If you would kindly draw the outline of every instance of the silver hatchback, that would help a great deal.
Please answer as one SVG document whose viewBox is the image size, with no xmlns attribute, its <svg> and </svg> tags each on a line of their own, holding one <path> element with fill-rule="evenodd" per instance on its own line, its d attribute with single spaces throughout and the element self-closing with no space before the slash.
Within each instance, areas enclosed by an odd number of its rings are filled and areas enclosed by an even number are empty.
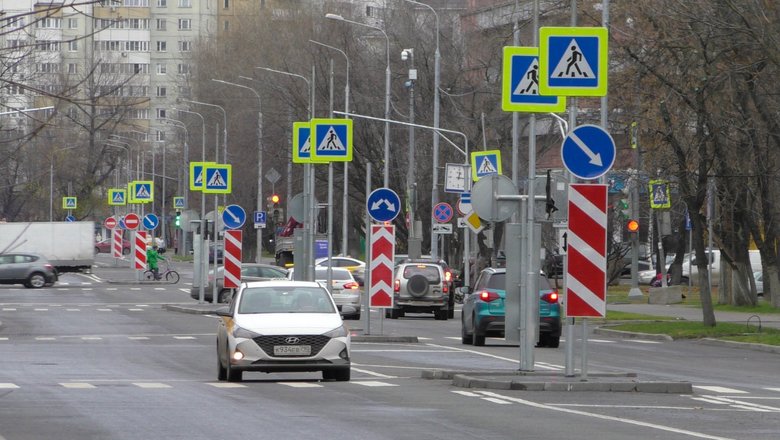
<svg viewBox="0 0 780 440">
<path fill-rule="evenodd" d="M 403 316 L 407 313 L 433 313 L 436 320 L 447 320 L 453 303 L 450 299 L 450 284 L 446 279 L 443 267 L 439 264 L 435 263 L 410 262 L 397 265 L 394 271 L 394 308 L 385 310 L 386 318 L 395 319 Z"/>
<path fill-rule="evenodd" d="M 40 288 L 53 285 L 57 281 L 58 277 L 56 270 L 52 264 L 44 257 L 36 254 L 18 253 L 10 253 L 6 254 L 0 254 L 0 284 L 22 284 L 28 288 Z"/>
</svg>

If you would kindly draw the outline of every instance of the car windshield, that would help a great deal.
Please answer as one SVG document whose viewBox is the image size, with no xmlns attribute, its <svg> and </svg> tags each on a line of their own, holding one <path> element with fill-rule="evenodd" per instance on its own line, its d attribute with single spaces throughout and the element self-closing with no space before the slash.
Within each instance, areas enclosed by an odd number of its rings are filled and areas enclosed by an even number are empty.
<svg viewBox="0 0 780 440">
<path fill-rule="evenodd" d="M 415 275 L 419 274 L 424 276 L 429 282 L 438 283 L 440 282 L 440 270 L 438 266 L 430 265 L 409 265 L 404 268 L 403 274 L 404 278 L 408 279 Z"/>
<path fill-rule="evenodd" d="M 243 290 L 238 310 L 238 314 L 286 313 L 335 313 L 334 308 L 327 291 L 321 288 L 305 286 L 280 286 L 278 287 L 248 287 Z"/>
<path fill-rule="evenodd" d="M 486 288 L 493 289 L 501 290 L 505 290 L 506 281 L 506 277 L 504 272 L 499 272 L 493 274 L 489 279 Z M 538 282 L 540 291 L 545 290 L 554 290 L 551 285 L 549 279 L 545 276 L 540 274 Z"/>
</svg>

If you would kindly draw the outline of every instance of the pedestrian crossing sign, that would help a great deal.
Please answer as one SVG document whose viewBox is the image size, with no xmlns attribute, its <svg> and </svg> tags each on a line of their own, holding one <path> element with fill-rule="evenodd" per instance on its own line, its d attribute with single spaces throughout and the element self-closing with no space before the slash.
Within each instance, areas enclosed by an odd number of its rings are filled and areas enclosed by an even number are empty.
<svg viewBox="0 0 780 440">
<path fill-rule="evenodd" d="M 190 175 L 190 190 L 195 191 L 200 191 L 203 189 L 203 185 L 204 173 L 203 175 L 204 166 L 215 163 L 213 162 L 190 162 L 189 177 Z"/>
<path fill-rule="evenodd" d="M 206 165 L 203 170 L 203 184 L 204 184 L 202 192 L 208 194 L 230 194 L 232 191 L 232 165 L 228 164 L 222 164 L 212 163 Z"/>
<path fill-rule="evenodd" d="M 652 209 L 667 209 L 671 207 L 670 192 L 669 184 L 667 181 L 657 180 L 651 180 L 649 182 L 650 204 Z"/>
<path fill-rule="evenodd" d="M 563 112 L 566 108 L 566 98 L 561 96 L 542 96 L 539 91 L 539 49 L 535 47 L 520 47 L 508 46 L 503 48 L 502 110 L 509 112 Z"/>
<path fill-rule="evenodd" d="M 151 203 L 154 199 L 154 183 L 151 181 L 135 181 L 131 182 L 132 188 L 131 192 L 134 203 Z"/>
<path fill-rule="evenodd" d="M 489 175 L 502 175 L 501 158 L 500 150 L 489 150 L 487 151 L 479 151 L 471 153 L 471 160 L 472 180 L 477 181 L 482 177 Z"/>
<path fill-rule="evenodd" d="M 580 96 L 607 96 L 608 58 L 608 29 L 603 27 L 542 27 L 540 31 L 539 66 L 539 89 L 541 95 Z"/>
<path fill-rule="evenodd" d="M 119 206 L 126 205 L 126 199 L 125 195 L 126 193 L 124 189 L 119 189 L 111 188 L 108 192 L 108 204 L 112 206 Z"/>
<path fill-rule="evenodd" d="M 186 208 L 185 203 L 184 197 L 179 196 L 175 196 L 174 195 L 173 200 L 174 209 L 178 210 Z"/>
<path fill-rule="evenodd" d="M 317 162 L 351 162 L 353 153 L 352 136 L 353 121 L 350 119 L 315 119 L 311 120 L 311 137 L 313 141 L 311 152 L 312 159 Z"/>
<path fill-rule="evenodd" d="M 310 122 L 293 122 L 293 129 L 292 140 L 293 148 L 292 159 L 293 163 L 312 163 L 312 158 L 310 153 L 311 147 L 311 142 L 310 137 L 311 127 Z"/>
<path fill-rule="evenodd" d="M 76 209 L 77 209 L 77 197 L 76 197 L 67 196 L 62 198 L 62 205 L 63 209 L 71 210 Z"/>
</svg>

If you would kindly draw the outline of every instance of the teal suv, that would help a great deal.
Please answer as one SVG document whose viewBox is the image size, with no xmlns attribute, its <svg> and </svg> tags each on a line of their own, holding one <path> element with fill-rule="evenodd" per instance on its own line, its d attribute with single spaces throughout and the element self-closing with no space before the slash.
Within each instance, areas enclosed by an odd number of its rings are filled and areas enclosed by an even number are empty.
<svg viewBox="0 0 780 440">
<path fill-rule="evenodd" d="M 506 270 L 502 268 L 486 268 L 479 274 L 473 289 L 465 292 L 462 313 L 462 344 L 484 345 L 486 335 L 491 334 L 504 335 L 505 326 Z M 546 276 L 540 272 L 539 279 L 539 309 L 540 313 L 539 346 L 557 348 L 560 342 L 561 328 L 561 309 L 557 292 L 550 284 Z"/>
</svg>

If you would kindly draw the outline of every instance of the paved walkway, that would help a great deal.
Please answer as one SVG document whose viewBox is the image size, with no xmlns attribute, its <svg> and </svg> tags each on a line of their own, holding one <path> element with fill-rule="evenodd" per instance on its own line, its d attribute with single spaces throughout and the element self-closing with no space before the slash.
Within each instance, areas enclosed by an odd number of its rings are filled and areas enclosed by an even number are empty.
<svg viewBox="0 0 780 440">
<path fill-rule="evenodd" d="M 618 311 L 651 315 L 672 317 L 692 321 L 697 321 L 701 322 L 703 318 L 701 307 L 682 304 L 663 305 L 640 303 L 631 303 L 629 304 L 607 304 L 608 310 L 614 310 Z M 717 323 L 730 323 L 747 324 L 749 320 L 751 324 L 760 324 L 765 327 L 780 328 L 780 313 L 777 314 L 716 311 L 715 316 Z"/>
</svg>

